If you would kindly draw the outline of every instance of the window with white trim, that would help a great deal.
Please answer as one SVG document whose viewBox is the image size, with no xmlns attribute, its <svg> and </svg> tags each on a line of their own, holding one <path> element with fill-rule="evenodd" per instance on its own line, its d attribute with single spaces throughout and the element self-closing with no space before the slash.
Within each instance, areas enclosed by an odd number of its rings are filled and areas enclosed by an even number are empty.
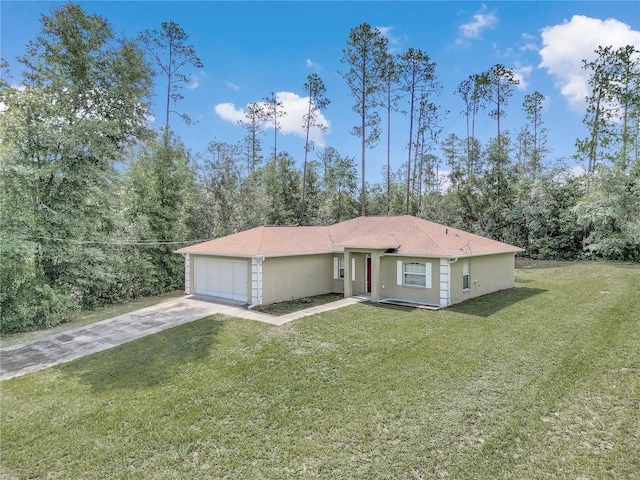
<svg viewBox="0 0 640 480">
<path fill-rule="evenodd" d="M 344 265 L 344 257 L 333 257 L 333 279 L 335 280 L 340 279 L 344 279 L 345 270 Z M 355 281 L 356 277 L 356 262 L 354 256 L 351 259 L 351 273 L 352 281 Z"/>
<path fill-rule="evenodd" d="M 466 291 L 470 290 L 470 260 L 464 260 L 463 263 L 463 291 Z"/>
<path fill-rule="evenodd" d="M 399 285 L 428 288 L 431 288 L 431 263 L 409 262 L 405 263 L 399 260 L 398 262 L 397 283 Z"/>
</svg>

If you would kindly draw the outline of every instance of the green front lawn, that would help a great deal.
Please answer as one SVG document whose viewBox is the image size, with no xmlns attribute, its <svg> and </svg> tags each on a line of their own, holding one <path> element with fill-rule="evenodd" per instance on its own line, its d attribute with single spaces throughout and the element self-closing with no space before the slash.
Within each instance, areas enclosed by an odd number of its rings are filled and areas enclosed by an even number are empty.
<svg viewBox="0 0 640 480">
<path fill-rule="evenodd" d="M 245 478 L 249 479 L 312 478 L 476 478 L 638 478 L 640 459 L 640 268 L 616 265 L 581 263 L 554 268 L 517 270 L 517 288 L 440 311 L 360 304 L 307 318 L 279 327 L 217 315 L 63 365 L 1 383 L 1 478 Z"/>
</svg>

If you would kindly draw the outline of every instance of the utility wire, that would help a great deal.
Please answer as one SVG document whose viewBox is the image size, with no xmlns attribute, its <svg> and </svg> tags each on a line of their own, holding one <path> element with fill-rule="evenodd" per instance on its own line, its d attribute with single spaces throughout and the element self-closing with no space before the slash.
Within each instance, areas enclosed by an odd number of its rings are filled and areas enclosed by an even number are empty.
<svg viewBox="0 0 640 480">
<path fill-rule="evenodd" d="M 112 245 L 124 246 L 133 245 L 163 245 L 186 244 L 184 243 L 190 244 L 203 242 L 211 239 L 184 240 L 180 241 L 161 240 L 141 241 L 123 241 L 117 242 L 111 241 L 89 240 L 77 240 L 51 237 L 28 235 L 28 233 L 25 237 L 34 239 L 56 241 L 72 244 L 80 244 L 85 245 L 89 244 Z"/>
</svg>

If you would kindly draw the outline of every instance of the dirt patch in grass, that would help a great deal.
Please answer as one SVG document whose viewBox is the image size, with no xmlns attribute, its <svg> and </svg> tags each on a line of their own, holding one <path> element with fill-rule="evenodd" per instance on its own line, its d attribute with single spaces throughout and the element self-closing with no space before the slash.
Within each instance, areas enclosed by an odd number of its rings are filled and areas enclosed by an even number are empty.
<svg viewBox="0 0 640 480">
<path fill-rule="evenodd" d="M 269 314 L 279 316 L 305 309 L 339 300 L 343 298 L 343 295 L 338 293 L 330 293 L 321 295 L 306 297 L 299 299 L 258 306 L 253 309 L 260 312 Z"/>
</svg>

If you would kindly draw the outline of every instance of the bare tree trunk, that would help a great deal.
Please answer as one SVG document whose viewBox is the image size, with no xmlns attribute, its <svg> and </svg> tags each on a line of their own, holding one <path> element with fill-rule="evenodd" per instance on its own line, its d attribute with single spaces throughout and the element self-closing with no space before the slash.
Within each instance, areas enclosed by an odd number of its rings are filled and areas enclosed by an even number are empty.
<svg viewBox="0 0 640 480">
<path fill-rule="evenodd" d="M 365 127 L 366 123 L 364 107 L 365 103 L 365 93 L 363 89 L 361 101 L 363 106 L 361 121 L 362 134 L 361 139 L 361 169 L 362 173 L 361 184 L 362 191 L 361 192 L 361 216 L 366 216 L 366 193 L 365 170 L 365 164 L 366 134 Z"/>
<path fill-rule="evenodd" d="M 415 93 L 412 87 L 411 93 L 410 116 L 409 144 L 408 149 L 407 171 L 406 194 L 406 214 L 409 214 L 410 190 L 411 155 L 412 151 L 412 147 L 413 117 L 414 107 Z"/>
<path fill-rule="evenodd" d="M 306 183 L 307 168 L 307 164 L 309 145 L 309 136 L 311 117 L 311 111 L 312 99 L 311 94 L 309 98 L 308 111 L 306 125 L 306 133 L 305 146 L 303 170 L 302 193 L 300 223 L 304 225 L 305 209 Z"/>
</svg>

